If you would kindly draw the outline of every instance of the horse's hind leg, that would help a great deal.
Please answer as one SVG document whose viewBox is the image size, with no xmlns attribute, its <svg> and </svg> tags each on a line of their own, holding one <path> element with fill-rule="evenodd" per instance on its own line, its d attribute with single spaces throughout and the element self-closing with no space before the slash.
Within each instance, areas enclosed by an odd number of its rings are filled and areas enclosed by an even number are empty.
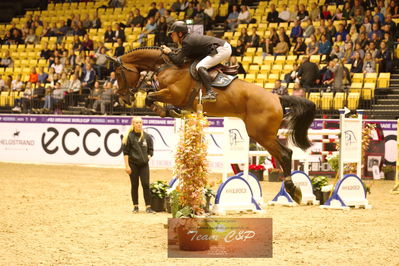
<svg viewBox="0 0 399 266">
<path fill-rule="evenodd" d="M 262 138 L 257 140 L 280 164 L 282 167 L 284 175 L 284 177 L 289 177 L 291 174 L 292 154 L 292 150 L 281 144 L 277 138 L 278 137 L 264 137 Z"/>
<path fill-rule="evenodd" d="M 292 161 L 292 150 L 285 146 L 280 143 L 276 136 L 272 137 L 261 137 L 257 139 L 258 143 L 262 145 L 282 166 L 285 179 L 284 182 L 286 190 L 297 203 L 300 203 L 302 197 L 300 188 L 296 187 L 293 183 L 290 177 L 291 173 Z"/>
</svg>

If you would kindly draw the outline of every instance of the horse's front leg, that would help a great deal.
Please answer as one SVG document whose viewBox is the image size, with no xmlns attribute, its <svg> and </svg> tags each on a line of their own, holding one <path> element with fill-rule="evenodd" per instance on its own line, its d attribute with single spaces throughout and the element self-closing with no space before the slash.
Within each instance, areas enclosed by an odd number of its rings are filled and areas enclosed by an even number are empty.
<svg viewBox="0 0 399 266">
<path fill-rule="evenodd" d="M 171 99 L 171 91 L 169 88 L 165 88 L 158 91 L 153 92 L 149 92 L 147 96 L 147 100 L 154 102 L 157 101 L 165 103 L 170 103 Z"/>
</svg>

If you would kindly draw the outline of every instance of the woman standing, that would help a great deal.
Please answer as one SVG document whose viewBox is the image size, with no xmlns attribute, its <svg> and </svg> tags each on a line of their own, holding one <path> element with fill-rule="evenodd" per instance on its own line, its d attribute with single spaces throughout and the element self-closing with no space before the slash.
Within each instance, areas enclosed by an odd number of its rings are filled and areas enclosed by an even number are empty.
<svg viewBox="0 0 399 266">
<path fill-rule="evenodd" d="M 142 128 L 142 119 L 139 117 L 134 117 L 132 120 L 131 126 L 122 140 L 126 174 L 129 174 L 131 183 L 131 195 L 134 207 L 133 212 L 136 213 L 139 211 L 138 204 L 138 196 L 139 178 L 140 178 L 143 189 L 144 198 L 146 206 L 146 213 L 155 213 L 150 207 L 149 171 L 149 166 L 148 161 L 153 155 L 153 141 L 150 135 L 144 132 Z"/>
</svg>

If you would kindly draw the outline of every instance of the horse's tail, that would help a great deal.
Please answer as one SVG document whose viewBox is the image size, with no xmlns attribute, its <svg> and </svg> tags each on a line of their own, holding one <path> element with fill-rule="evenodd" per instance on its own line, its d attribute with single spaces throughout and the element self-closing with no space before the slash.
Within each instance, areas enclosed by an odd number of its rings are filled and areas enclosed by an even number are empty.
<svg viewBox="0 0 399 266">
<path fill-rule="evenodd" d="M 308 138 L 308 130 L 315 117 L 316 108 L 315 104 L 311 101 L 301 97 L 293 96 L 280 96 L 280 101 L 283 108 L 289 107 L 290 109 L 288 112 L 288 129 L 293 131 L 290 134 L 290 138 L 295 145 L 303 150 L 307 149 L 312 145 Z"/>
</svg>

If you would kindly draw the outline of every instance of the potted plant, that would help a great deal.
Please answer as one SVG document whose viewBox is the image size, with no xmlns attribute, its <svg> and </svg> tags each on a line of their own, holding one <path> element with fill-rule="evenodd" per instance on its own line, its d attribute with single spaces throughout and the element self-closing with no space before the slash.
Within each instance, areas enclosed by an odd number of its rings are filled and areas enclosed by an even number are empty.
<svg viewBox="0 0 399 266">
<path fill-rule="evenodd" d="M 263 175 L 265 168 L 263 165 L 258 165 L 252 164 L 250 165 L 249 166 L 249 172 L 256 176 L 259 181 L 263 181 L 264 180 Z"/>
<path fill-rule="evenodd" d="M 205 200 L 204 193 L 204 189 L 207 185 L 207 181 L 208 167 L 206 158 L 207 154 L 207 143 L 205 140 L 204 128 L 208 126 L 209 124 L 205 116 L 201 113 L 188 115 L 184 121 L 179 143 L 176 150 L 174 174 L 179 177 L 179 184 L 176 189 L 176 194 L 172 194 L 171 203 L 172 214 L 174 218 L 179 218 L 177 227 L 175 227 L 178 236 L 179 248 L 182 250 L 205 250 L 209 249 L 210 243 L 210 239 L 200 239 L 193 237 L 192 231 L 196 231 L 201 235 L 206 235 L 210 236 L 211 232 L 207 223 L 206 219 L 197 219 L 205 213 L 203 208 Z"/>
<path fill-rule="evenodd" d="M 325 176 L 316 176 L 318 177 L 314 177 L 311 179 L 313 188 L 314 195 L 316 196 L 316 199 L 320 201 L 320 204 L 324 204 L 324 203 L 328 198 L 330 194 L 330 190 L 326 191 L 322 188 L 328 186 L 328 178 Z"/>
<path fill-rule="evenodd" d="M 283 171 L 281 169 L 277 168 L 269 168 L 268 171 L 268 181 L 271 182 L 277 182 L 281 181 L 284 177 L 283 175 Z"/>
<path fill-rule="evenodd" d="M 157 181 L 155 182 L 150 184 L 151 200 L 151 207 L 154 211 L 159 212 L 164 211 L 165 207 L 165 199 L 167 191 L 168 187 L 169 188 L 168 184 L 164 181 Z"/>
<path fill-rule="evenodd" d="M 393 180 L 395 179 L 396 167 L 393 165 L 386 165 L 382 167 L 382 171 L 384 174 L 384 178 L 387 180 Z"/>
</svg>

